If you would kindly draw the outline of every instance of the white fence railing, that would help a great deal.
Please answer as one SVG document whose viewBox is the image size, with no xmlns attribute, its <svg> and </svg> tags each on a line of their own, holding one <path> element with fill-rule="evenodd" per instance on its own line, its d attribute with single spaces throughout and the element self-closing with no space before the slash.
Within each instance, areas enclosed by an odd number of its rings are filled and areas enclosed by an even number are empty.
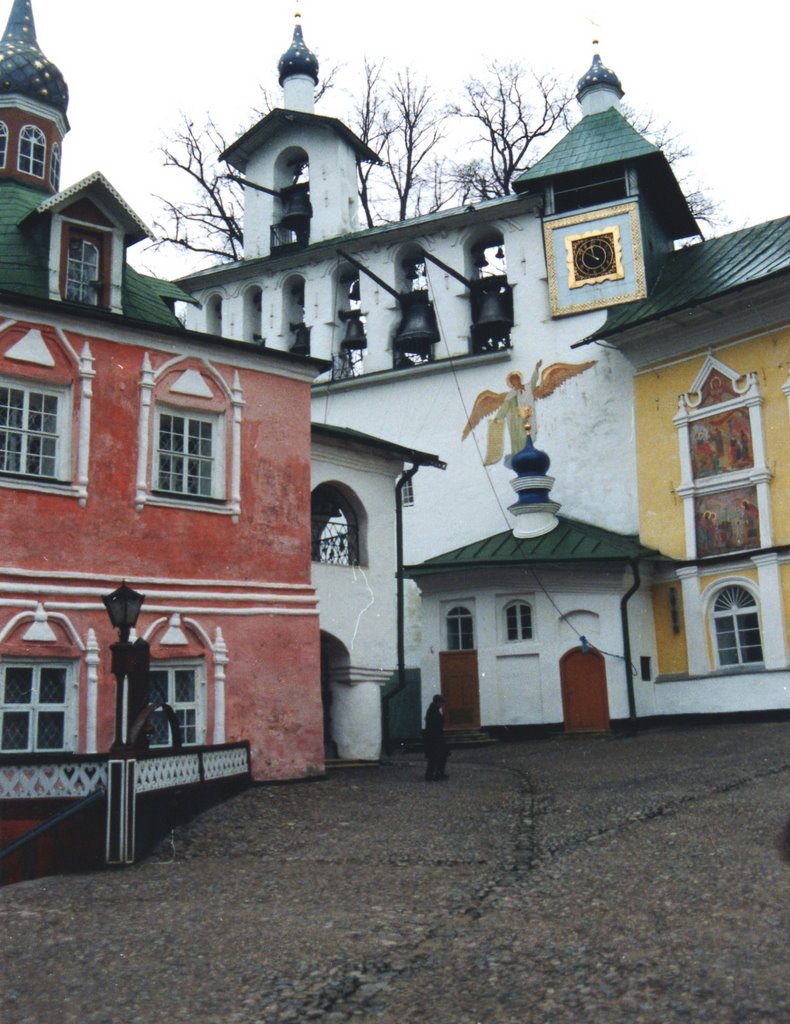
<svg viewBox="0 0 790 1024">
<path fill-rule="evenodd" d="M 0 764 L 0 800 L 28 799 L 78 799 L 101 787 L 106 788 L 108 783 L 108 762 L 117 758 L 108 755 L 88 759 L 73 755 L 64 755 L 63 759 L 29 757 L 22 760 L 17 755 Z M 136 793 L 140 794 L 248 775 L 250 770 L 249 749 L 245 743 L 212 747 L 186 748 L 174 752 L 136 755 Z"/>
</svg>

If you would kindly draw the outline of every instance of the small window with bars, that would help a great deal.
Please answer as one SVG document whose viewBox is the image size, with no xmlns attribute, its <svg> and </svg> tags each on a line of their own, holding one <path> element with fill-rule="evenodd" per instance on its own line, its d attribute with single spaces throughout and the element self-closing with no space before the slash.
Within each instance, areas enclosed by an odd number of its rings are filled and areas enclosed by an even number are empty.
<svg viewBox="0 0 790 1024">
<path fill-rule="evenodd" d="M 0 669 L 0 750 L 5 753 L 60 751 L 67 750 L 68 679 L 70 670 L 67 665 L 40 663 L 4 663 Z"/>
<path fill-rule="evenodd" d="M 198 743 L 200 730 L 197 683 L 197 673 L 194 667 L 175 666 L 171 667 L 151 669 L 149 676 L 149 698 L 152 702 L 168 704 L 173 708 L 181 730 L 181 739 L 184 745 L 194 745 Z M 152 732 L 149 739 L 151 747 L 162 747 L 171 745 L 170 729 L 166 715 L 160 708 L 154 712 L 152 719 Z"/>
<path fill-rule="evenodd" d="M 98 245 L 84 238 L 72 238 L 68 241 L 66 265 L 65 300 L 90 305 L 99 305 L 101 288 L 100 275 L 100 249 Z"/>
<path fill-rule="evenodd" d="M 191 415 L 160 411 L 157 422 L 157 448 L 155 474 L 155 489 L 173 495 L 192 498 L 218 498 L 219 480 L 216 453 L 216 420 Z"/>
<path fill-rule="evenodd" d="M 0 383 L 0 473 L 14 474 L 50 479 L 54 479 L 58 476 L 59 436 L 58 426 L 60 397 L 54 393 L 18 386 L 12 386 Z"/>
<path fill-rule="evenodd" d="M 44 133 L 37 126 L 27 125 L 21 129 L 19 142 L 18 165 L 18 171 L 43 179 L 45 175 L 46 147 L 46 139 Z"/>
</svg>

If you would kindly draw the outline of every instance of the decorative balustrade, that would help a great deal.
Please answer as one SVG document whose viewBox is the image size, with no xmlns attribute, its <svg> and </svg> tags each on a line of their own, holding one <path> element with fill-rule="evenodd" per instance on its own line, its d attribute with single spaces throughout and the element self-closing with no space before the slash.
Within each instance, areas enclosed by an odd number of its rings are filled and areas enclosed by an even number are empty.
<svg viewBox="0 0 790 1024">
<path fill-rule="evenodd" d="M 56 758 L 31 755 L 23 759 L 18 755 L 0 760 L 0 800 L 28 799 L 78 799 L 100 787 L 107 788 L 109 761 L 118 759 L 107 755 L 84 756 L 63 754 Z M 140 794 L 248 775 L 250 770 L 248 744 L 229 744 L 216 746 L 186 748 L 170 753 L 160 751 L 136 754 L 136 793 Z"/>
<path fill-rule="evenodd" d="M 77 799 L 85 796 L 100 786 L 107 787 L 107 758 L 102 760 L 37 763 L 33 760 L 25 763 L 0 764 L 0 800 L 11 799 Z"/>
</svg>

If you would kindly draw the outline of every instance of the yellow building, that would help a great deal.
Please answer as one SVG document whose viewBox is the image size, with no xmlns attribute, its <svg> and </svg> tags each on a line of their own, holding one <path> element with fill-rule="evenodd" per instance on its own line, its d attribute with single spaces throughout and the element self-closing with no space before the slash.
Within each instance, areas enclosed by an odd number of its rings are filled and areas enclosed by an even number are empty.
<svg viewBox="0 0 790 1024">
<path fill-rule="evenodd" d="M 790 705 L 788 614 L 790 604 L 790 218 L 784 218 L 678 250 L 667 257 L 649 299 L 611 310 L 605 325 L 585 342 L 617 347 L 634 365 L 634 400 L 641 543 L 667 556 L 656 568 L 652 594 L 658 663 L 654 715 L 787 709 Z"/>
</svg>

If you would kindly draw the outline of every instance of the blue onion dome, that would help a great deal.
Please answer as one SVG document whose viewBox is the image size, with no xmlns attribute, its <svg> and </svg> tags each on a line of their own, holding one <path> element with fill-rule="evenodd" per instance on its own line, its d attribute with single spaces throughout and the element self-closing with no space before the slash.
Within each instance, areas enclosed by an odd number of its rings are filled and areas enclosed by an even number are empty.
<svg viewBox="0 0 790 1024">
<path fill-rule="evenodd" d="M 0 94 L 18 94 L 49 105 L 65 115 L 68 105 L 68 89 L 62 74 L 56 66 L 44 56 L 38 46 L 32 9 L 32 0 L 14 0 L 5 32 L 0 43 Z"/>
<path fill-rule="evenodd" d="M 278 63 L 279 79 L 279 84 L 282 85 L 284 80 L 293 75 L 305 75 L 311 77 L 316 85 L 318 84 L 318 72 L 319 66 L 317 56 L 305 45 L 301 24 L 297 21 L 294 30 L 293 38 L 290 48 L 283 54 Z"/>
<path fill-rule="evenodd" d="M 550 458 L 546 453 L 535 448 L 531 436 L 527 435 L 526 443 L 520 451 L 512 456 L 511 467 L 520 477 L 533 476 L 545 476 L 550 466 Z"/>
<path fill-rule="evenodd" d="M 577 96 L 579 97 L 588 89 L 597 85 L 605 85 L 617 90 L 622 97 L 623 93 L 622 86 L 619 78 L 615 72 L 603 64 L 598 53 L 595 53 L 590 68 L 579 80 L 577 84 Z"/>
</svg>

